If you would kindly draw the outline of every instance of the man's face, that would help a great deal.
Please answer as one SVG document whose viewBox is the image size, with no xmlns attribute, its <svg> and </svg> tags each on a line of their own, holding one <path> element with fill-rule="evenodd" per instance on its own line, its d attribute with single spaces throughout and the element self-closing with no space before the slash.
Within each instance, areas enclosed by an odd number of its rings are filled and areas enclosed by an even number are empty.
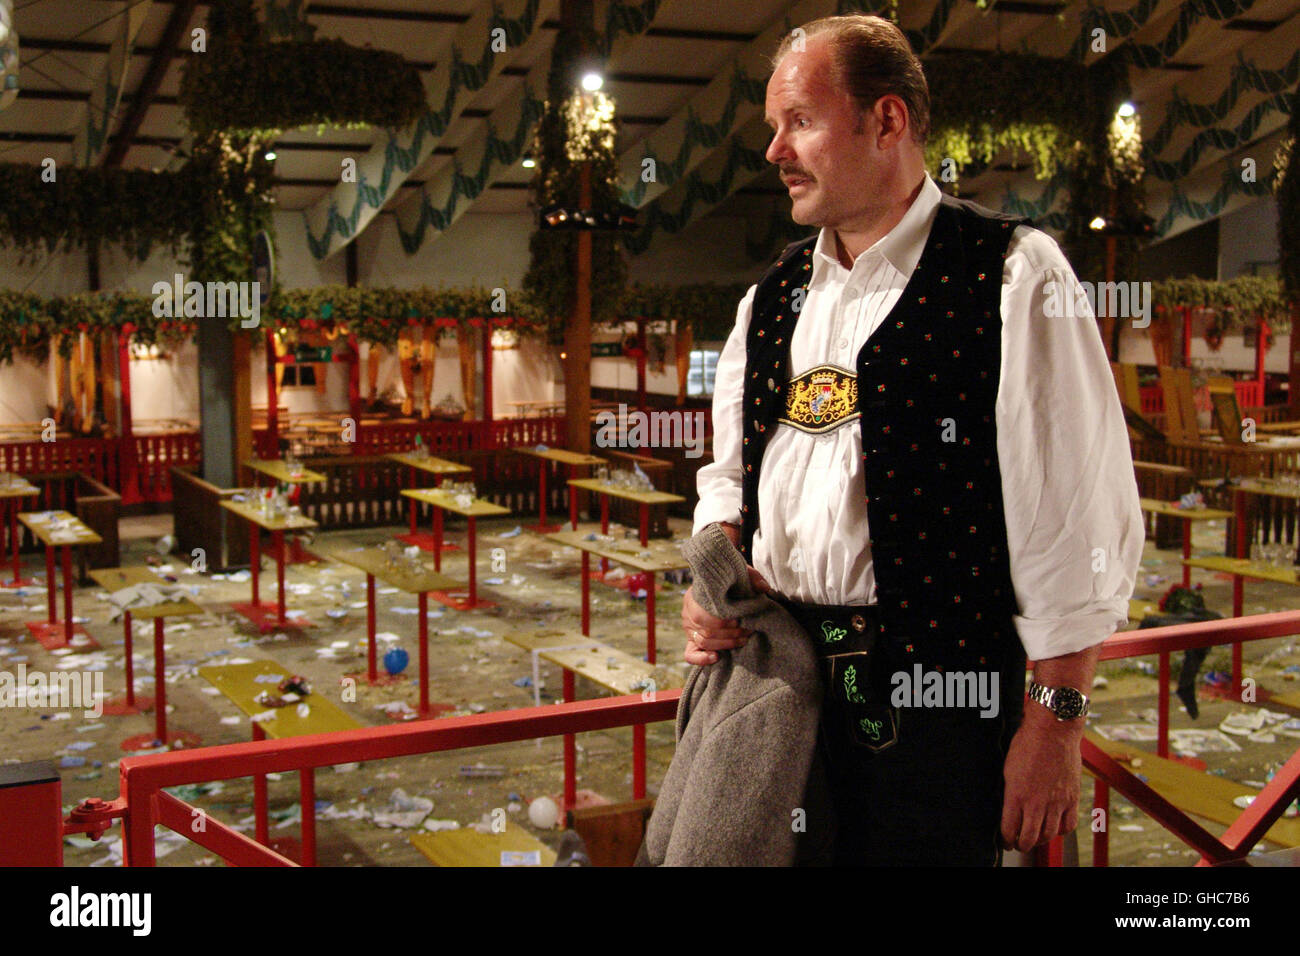
<svg viewBox="0 0 1300 956">
<path fill-rule="evenodd" d="M 851 226 L 874 207 L 873 196 L 880 160 L 870 145 L 876 121 L 870 112 L 862 114 L 851 96 L 833 85 L 829 49 L 822 37 L 810 38 L 802 51 L 790 51 L 780 62 L 767 86 L 765 120 L 775 133 L 766 153 L 767 160 L 780 168 L 781 178 L 793 200 L 792 217 L 798 224 L 838 228 Z"/>
</svg>

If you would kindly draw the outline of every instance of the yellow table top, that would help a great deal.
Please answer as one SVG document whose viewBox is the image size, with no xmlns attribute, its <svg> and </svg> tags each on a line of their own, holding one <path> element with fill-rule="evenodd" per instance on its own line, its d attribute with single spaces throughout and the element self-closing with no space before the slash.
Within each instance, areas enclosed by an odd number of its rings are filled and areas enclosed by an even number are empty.
<svg viewBox="0 0 1300 956">
<path fill-rule="evenodd" d="M 314 528 L 318 526 L 316 522 L 304 516 L 286 514 L 279 517 L 268 517 L 263 515 L 261 508 L 246 502 L 222 500 L 220 506 L 269 531 L 297 530 Z"/>
<path fill-rule="evenodd" d="M 639 570 L 653 573 L 690 567 L 689 562 L 685 559 L 676 543 L 670 540 L 655 539 L 644 550 L 636 539 L 608 542 L 585 540 L 588 534 L 600 534 L 599 525 L 591 526 L 582 526 L 576 531 L 570 530 L 544 535 L 544 538 L 555 543 L 576 548 Z"/>
<path fill-rule="evenodd" d="M 7 483 L 0 478 L 0 499 L 28 497 L 39 494 L 41 490 L 21 476 L 10 473 L 0 473 L 1 474 L 10 474 L 10 478 Z"/>
<path fill-rule="evenodd" d="M 267 736 L 276 739 L 294 736 L 354 729 L 365 726 L 339 708 L 314 685 L 310 694 L 301 701 L 309 706 L 307 717 L 299 716 L 297 702 L 277 708 L 268 708 L 254 699 L 262 690 L 278 697 L 277 683 L 292 674 L 285 666 L 271 661 L 261 660 L 241 664 L 207 666 L 199 668 L 199 674 L 220 691 L 249 717 L 272 709 L 275 716 L 259 723 Z"/>
<path fill-rule="evenodd" d="M 298 476 L 292 475 L 282 459 L 265 460 L 261 459 L 254 459 L 243 462 L 244 466 L 254 471 L 268 476 L 285 483 L 313 483 L 322 482 L 327 480 L 324 474 L 303 468 Z"/>
<path fill-rule="evenodd" d="M 464 583 L 435 571 L 432 567 L 422 564 L 423 571 L 417 574 L 407 569 L 404 563 L 396 568 L 388 566 L 386 553 L 381 549 L 373 548 L 343 548 L 317 549 L 318 553 L 357 568 L 403 591 L 417 594 L 430 591 L 443 591 L 465 588 Z"/>
<path fill-rule="evenodd" d="M 554 866 L 556 853 L 521 827 L 508 820 L 503 833 L 480 833 L 472 828 L 417 833 L 411 837 L 412 844 L 435 865 L 441 867 L 496 867 L 510 865 Z"/>
<path fill-rule="evenodd" d="M 389 453 L 383 457 L 399 463 L 428 473 L 440 475 L 445 474 L 458 474 L 472 472 L 472 468 L 467 465 L 432 456 L 417 456 L 409 452 Z"/>
<path fill-rule="evenodd" d="M 18 518 L 43 544 L 55 546 L 97 544 L 102 542 L 102 538 L 73 515 L 65 511 L 53 511 L 51 512 L 31 512 L 19 513 Z M 49 525 L 51 521 L 68 522 L 62 530 L 51 531 Z"/>
<path fill-rule="evenodd" d="M 1143 511 L 1161 515 L 1166 515 L 1189 520 L 1209 520 L 1224 519 L 1233 517 L 1233 512 L 1225 510 L 1201 507 L 1197 508 L 1179 508 L 1177 504 L 1156 499 L 1140 498 L 1140 504 Z"/>
<path fill-rule="evenodd" d="M 1295 568 L 1280 568 L 1264 565 L 1254 565 L 1249 559 L 1222 557 L 1184 559 L 1182 563 L 1187 566 L 1233 574 L 1255 579 L 1267 580 L 1288 584 L 1300 584 L 1300 579 Z"/>
<path fill-rule="evenodd" d="M 537 651 L 539 657 L 589 679 L 601 687 L 617 694 L 638 693 L 646 688 L 639 682 L 649 679 L 654 680 L 654 689 L 661 690 L 683 686 L 677 672 L 649 663 L 633 655 L 576 632 L 541 631 L 537 632 L 521 631 L 503 635 L 506 641 L 529 651 Z"/>
<path fill-rule="evenodd" d="M 467 517 L 483 517 L 510 514 L 508 509 L 476 497 L 468 508 L 462 507 L 457 503 L 454 495 L 440 489 L 403 489 L 400 494 Z"/>
<path fill-rule="evenodd" d="M 578 466 L 606 464 L 607 460 L 593 455 L 575 452 L 564 449 L 549 448 L 540 451 L 531 447 L 516 447 L 511 450 L 519 453 L 568 465 Z"/>
<path fill-rule="evenodd" d="M 570 479 L 568 483 L 572 486 L 602 494 L 646 504 L 661 504 L 686 501 L 684 497 L 673 494 L 655 490 L 649 491 L 637 491 L 611 486 L 598 479 Z"/>
<path fill-rule="evenodd" d="M 1135 599 L 1129 599 L 1128 619 L 1141 622 L 1147 615 L 1160 613 L 1158 602 L 1146 601 Z"/>
<path fill-rule="evenodd" d="M 98 584 L 112 593 L 129 586 L 139 584 L 149 584 L 164 587 L 176 587 L 174 583 L 166 581 L 147 567 L 136 567 L 93 569 L 87 573 Z M 136 619 L 153 619 L 202 613 L 203 609 L 187 598 L 181 601 L 169 602 L 145 607 L 126 609 Z"/>
<path fill-rule="evenodd" d="M 1242 478 L 1234 481 L 1223 487 L 1228 491 L 1241 492 L 1264 496 L 1300 499 L 1300 487 L 1292 486 L 1288 487 L 1272 479 L 1250 478 Z M 1222 485 L 1222 479 L 1201 479 L 1197 484 L 1207 487 L 1218 487 Z"/>
</svg>

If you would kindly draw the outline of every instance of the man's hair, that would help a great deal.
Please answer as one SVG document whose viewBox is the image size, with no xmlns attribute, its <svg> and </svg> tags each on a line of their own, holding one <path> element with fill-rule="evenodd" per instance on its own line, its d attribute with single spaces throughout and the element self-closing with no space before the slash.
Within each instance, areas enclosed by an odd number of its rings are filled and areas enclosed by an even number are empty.
<svg viewBox="0 0 1300 956">
<path fill-rule="evenodd" d="M 805 40 L 825 34 L 830 45 L 832 80 L 837 87 L 852 96 L 864 113 L 870 111 L 882 95 L 893 94 L 902 99 L 908 111 L 914 142 L 923 146 L 929 133 L 930 114 L 928 86 L 920 62 L 900 29 L 888 20 L 873 15 L 847 15 L 817 19 L 784 37 L 772 59 L 773 69 L 789 53 L 793 51 L 796 38 Z"/>
</svg>

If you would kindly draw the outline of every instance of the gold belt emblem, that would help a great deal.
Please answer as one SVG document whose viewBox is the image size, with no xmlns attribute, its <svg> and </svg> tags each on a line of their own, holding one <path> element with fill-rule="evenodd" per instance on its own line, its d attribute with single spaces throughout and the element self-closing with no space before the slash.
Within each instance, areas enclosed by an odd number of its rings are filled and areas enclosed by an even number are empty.
<svg viewBox="0 0 1300 956">
<path fill-rule="evenodd" d="M 827 432 L 859 417 L 857 380 L 854 373 L 834 365 L 822 365 L 811 369 L 790 381 L 787 389 L 784 416 L 777 421 L 805 432 L 818 434 Z"/>
</svg>

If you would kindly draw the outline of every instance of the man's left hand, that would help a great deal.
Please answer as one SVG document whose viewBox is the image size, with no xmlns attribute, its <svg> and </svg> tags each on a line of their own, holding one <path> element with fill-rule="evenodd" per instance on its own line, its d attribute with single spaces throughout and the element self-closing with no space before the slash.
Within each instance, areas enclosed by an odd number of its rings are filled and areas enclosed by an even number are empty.
<svg viewBox="0 0 1300 956">
<path fill-rule="evenodd" d="M 1080 742 L 1083 731 L 1083 720 L 1060 722 L 1049 712 L 1030 703 L 1021 726 L 1013 738 L 1004 765 L 1005 790 L 1001 826 L 1003 847 L 1027 852 L 1059 835 L 1069 833 L 1077 826 L 1081 768 Z"/>
</svg>

